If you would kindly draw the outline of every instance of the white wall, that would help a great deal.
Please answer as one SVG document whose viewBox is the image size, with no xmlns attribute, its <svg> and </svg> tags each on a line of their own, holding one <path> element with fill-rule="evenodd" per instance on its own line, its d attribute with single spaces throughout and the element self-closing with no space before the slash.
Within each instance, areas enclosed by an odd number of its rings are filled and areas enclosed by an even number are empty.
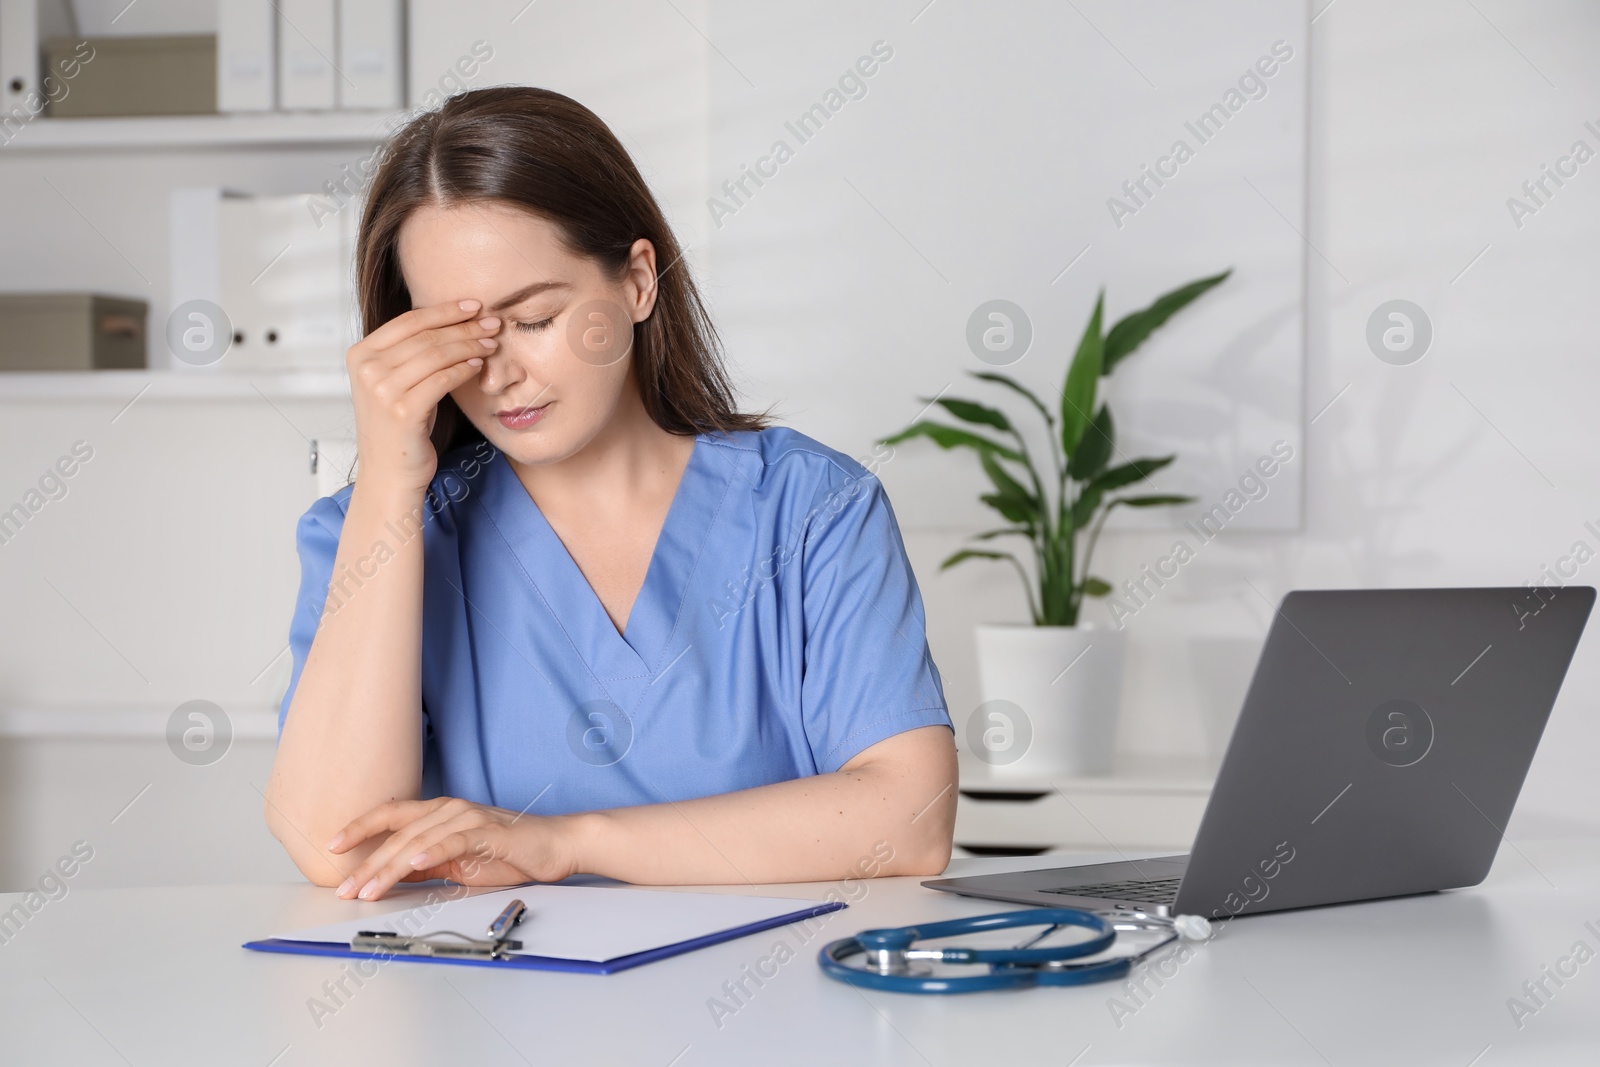
<svg viewBox="0 0 1600 1067">
<path fill-rule="evenodd" d="M 1218 498 L 1277 440 L 1299 445 L 1302 434 L 1304 248 L 1291 220 L 1304 218 L 1307 49 L 1305 0 L 1254 0 L 1160 5 L 1162 19 L 1147 17 L 1150 6 L 1107 0 L 932 6 L 913 22 L 889 7 L 834 0 L 806 5 L 727 0 L 711 5 L 721 59 L 711 65 L 712 197 L 700 214 L 714 221 L 711 284 L 725 336 L 787 413 L 814 435 L 865 456 L 870 440 L 908 426 L 934 394 L 976 400 L 1011 410 L 1040 460 L 1049 454 L 1041 419 L 1019 398 L 968 373 L 996 369 L 969 348 L 968 322 L 983 304 L 1004 298 L 1031 324 L 1031 346 L 1003 354 L 1003 369 L 1058 409 L 1065 371 L 1102 287 L 1107 326 L 1178 285 L 1232 268 L 1229 279 L 1151 340 L 1113 375 L 1117 461 L 1176 454 L 1151 491 Z M 991 487 L 975 462 L 956 460 L 925 443 L 896 450 L 891 463 L 903 523 L 945 529 L 1001 524 L 977 498 Z M 1240 528 L 1295 529 L 1300 525 L 1299 466 L 1276 478 L 1277 491 L 1233 519 Z M 1119 525 L 1163 527 L 1168 516 L 1123 510 Z M 1195 133 L 1213 105 L 1226 119 Z M 1165 157 L 1168 176 L 1144 176 Z"/>
<path fill-rule="evenodd" d="M 1600 115 L 1588 47 L 1600 32 L 1600 10 L 1581 2 L 1339 0 L 1313 24 L 1309 283 L 1306 410 L 1312 415 L 1351 386 L 1307 431 L 1304 532 L 1223 536 L 1134 620 L 1122 747 L 1135 751 L 1204 753 L 1225 730 L 1271 612 L 1242 579 L 1273 598 L 1292 587 L 1521 583 L 1564 554 L 1600 513 L 1589 403 L 1600 382 L 1590 329 L 1600 208 L 1600 163 L 1590 164 L 1519 230 L 1504 201 L 1579 138 L 1600 144 L 1581 124 Z M 80 702 L 166 708 L 193 697 L 259 707 L 271 683 L 250 681 L 281 648 L 296 579 L 291 526 L 305 490 L 302 436 L 341 416 L 318 405 L 282 405 L 294 428 L 264 403 L 140 404 L 112 426 L 117 404 L 0 404 L 0 501 L 16 499 L 75 438 L 94 439 L 99 451 L 66 500 L 49 505 L 0 560 L 0 702 L 30 706 Z M 0 812 L 11 854 L 0 868 L 7 889 L 29 879 L 79 837 L 128 835 L 105 855 L 173 856 L 171 865 L 107 863 L 107 881 L 225 880 L 284 869 L 257 824 L 240 825 L 236 839 L 211 818 L 220 809 L 253 819 L 266 759 L 245 745 L 183 802 L 192 771 L 142 742 L 120 749 L 9 741 L 0 760 Z M 622 132 L 693 245 L 708 183 L 703 125 L 706 45 L 669 6 L 538 4 L 495 39 L 499 55 L 538 56 L 522 76 L 579 94 Z M 0 148 L 1 287 L 144 291 L 125 263 L 41 182 L 46 174 L 160 286 L 166 186 L 249 166 L 276 192 L 344 161 L 312 150 L 289 173 L 245 153 L 133 154 L 111 166 L 90 156 L 12 156 Z M 1512 836 L 1600 831 L 1592 756 L 1599 746 L 1600 643 L 1581 646 L 1512 825 Z M 905 530 L 928 604 L 933 646 L 958 723 L 977 703 L 970 630 L 973 620 L 1023 617 L 1014 578 L 999 568 L 934 572 L 959 535 Z M 1413 367 L 1380 364 L 1363 341 L 1368 313 L 1394 296 L 1421 303 L 1437 327 L 1433 350 Z M 160 765 L 173 794 L 150 807 L 172 821 L 137 819 L 156 787 L 112 827 L 98 779 Z M 1125 533 L 1108 539 L 1100 570 L 1120 580 L 1166 549 L 1169 536 Z M 759 388 L 774 372 L 731 353 L 753 407 L 784 399 Z M 146 685 L 44 582 L 47 575 L 151 681 Z M 60 841 L 17 835 L 16 826 L 52 826 Z M 458 39 L 443 38 L 439 54 L 459 55 Z M 896 8 L 908 22 L 921 1 Z M 520 3 L 493 8 L 507 20 Z"/>
</svg>

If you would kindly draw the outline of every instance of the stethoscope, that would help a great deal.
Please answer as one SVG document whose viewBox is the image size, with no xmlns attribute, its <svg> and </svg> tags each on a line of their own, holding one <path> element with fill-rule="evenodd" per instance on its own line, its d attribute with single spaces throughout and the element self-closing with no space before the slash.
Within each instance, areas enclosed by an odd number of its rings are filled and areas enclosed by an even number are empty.
<svg viewBox="0 0 1600 1067">
<path fill-rule="evenodd" d="M 1135 964 L 1177 940 L 1207 940 L 1211 935 L 1211 924 L 1201 916 L 1184 915 L 1173 918 L 1132 910 L 1119 910 L 1109 917 L 1076 908 L 1037 908 L 896 928 L 871 929 L 826 945 L 819 954 L 819 963 L 826 975 L 855 986 L 894 992 L 921 993 L 952 993 L 1021 988 L 1036 985 L 1071 986 L 1123 978 Z M 1008 928 L 1040 926 L 1045 929 L 1016 947 L 996 949 L 961 948 L 923 949 L 912 947 L 918 942 Z M 1165 936 L 1136 954 L 1095 961 L 1077 962 L 1109 950 L 1120 932 L 1157 932 Z M 1060 946 L 1030 947 L 1065 925 L 1090 930 L 1090 938 Z M 988 965 L 989 971 L 965 976 L 936 976 L 927 963 Z"/>
</svg>

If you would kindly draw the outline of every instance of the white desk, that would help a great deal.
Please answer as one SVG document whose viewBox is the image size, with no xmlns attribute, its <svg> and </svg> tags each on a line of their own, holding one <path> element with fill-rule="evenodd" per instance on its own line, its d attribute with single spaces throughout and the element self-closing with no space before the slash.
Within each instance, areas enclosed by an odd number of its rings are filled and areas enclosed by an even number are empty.
<svg viewBox="0 0 1600 1067">
<path fill-rule="evenodd" d="M 1600 958 L 1588 961 L 1518 1031 L 1505 1002 L 1581 940 L 1600 951 L 1600 878 L 1600 842 L 1505 845 L 1485 886 L 1449 894 L 1244 919 L 1207 944 L 1118 1026 L 1108 1005 L 1121 984 L 949 997 L 860 992 L 822 977 L 813 959 L 822 942 L 864 928 L 986 912 L 1003 906 L 923 890 L 914 879 L 877 880 L 859 903 L 830 917 L 827 928 L 804 946 L 785 928 L 605 977 L 396 962 L 386 963 L 318 1027 L 306 1003 L 351 960 L 247 953 L 242 941 L 395 905 L 352 905 L 313 887 L 282 885 L 76 892 L 44 908 L 0 949 L 0 1060 L 8 1064 L 206 1065 L 615 1064 L 686 1067 L 705 1064 L 1075 1065 L 1153 1063 L 1367 1065 L 1591 1064 L 1600 1059 Z M 782 941 L 800 950 L 718 1028 L 707 1002 Z M 952 874 L 1034 865 L 1039 861 L 965 860 Z M 827 885 L 769 887 L 774 894 L 823 898 Z M 0 897 L 0 912 L 18 897 Z"/>
</svg>

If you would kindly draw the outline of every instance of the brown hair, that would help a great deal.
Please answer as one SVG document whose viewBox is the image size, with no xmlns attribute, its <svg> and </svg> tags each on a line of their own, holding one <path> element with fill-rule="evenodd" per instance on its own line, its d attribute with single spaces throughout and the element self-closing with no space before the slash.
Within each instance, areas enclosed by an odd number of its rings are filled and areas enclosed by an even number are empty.
<svg viewBox="0 0 1600 1067">
<path fill-rule="evenodd" d="M 656 424 L 675 434 L 762 429 L 769 415 L 739 413 L 724 369 L 719 338 L 657 202 L 623 146 L 597 115 L 565 95 L 539 88 L 510 86 L 472 90 L 451 97 L 438 109 L 415 117 L 386 144 L 368 192 L 356 248 L 357 291 L 365 334 L 413 307 L 398 262 L 398 235 L 404 221 L 421 206 L 493 201 L 524 209 L 555 224 L 569 248 L 618 276 L 626 267 L 631 246 L 639 237 L 652 241 L 658 262 L 657 298 L 650 317 L 634 325 L 633 368 L 645 409 Z M 483 438 L 447 394 L 440 402 L 431 440 L 439 456 Z"/>
</svg>

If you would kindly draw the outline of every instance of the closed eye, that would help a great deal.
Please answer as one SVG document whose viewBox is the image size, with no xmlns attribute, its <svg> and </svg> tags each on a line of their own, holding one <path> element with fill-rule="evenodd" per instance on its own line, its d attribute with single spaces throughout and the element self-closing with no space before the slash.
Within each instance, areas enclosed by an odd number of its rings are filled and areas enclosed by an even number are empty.
<svg viewBox="0 0 1600 1067">
<path fill-rule="evenodd" d="M 552 323 L 554 315 L 552 317 L 537 321 L 530 322 L 526 321 L 515 322 L 514 326 L 518 331 L 528 333 L 536 333 L 548 327 Z"/>
</svg>

